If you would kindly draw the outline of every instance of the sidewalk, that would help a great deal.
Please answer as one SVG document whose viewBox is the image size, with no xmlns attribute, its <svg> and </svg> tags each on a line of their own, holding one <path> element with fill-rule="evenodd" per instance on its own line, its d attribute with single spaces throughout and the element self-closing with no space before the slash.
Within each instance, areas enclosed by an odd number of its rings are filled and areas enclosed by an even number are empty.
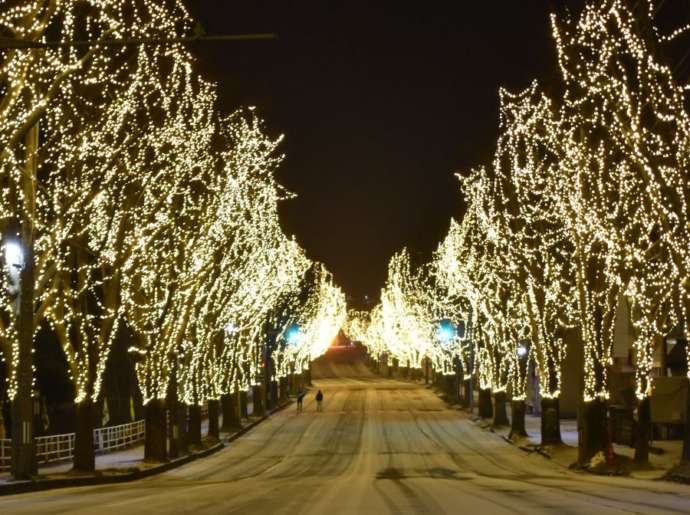
<svg viewBox="0 0 690 515">
<path fill-rule="evenodd" d="M 135 469 L 145 469 L 157 466 L 160 463 L 150 462 L 144 462 L 144 444 L 142 443 L 129 448 L 102 454 L 97 454 L 95 458 L 97 473 L 108 473 L 112 474 L 123 473 L 128 473 Z M 38 474 L 41 478 L 75 477 L 75 473 L 71 473 L 72 465 L 72 459 L 67 459 L 46 463 L 40 463 Z M 11 476 L 9 471 L 0 472 L 0 486 L 3 482 L 8 483 L 12 482 Z M 208 433 L 208 419 L 202 422 L 202 434 Z M 223 439 L 223 435 L 221 435 L 221 442 Z"/>
<path fill-rule="evenodd" d="M 132 481 L 167 471 L 219 451 L 228 443 L 241 436 L 270 416 L 290 405 L 292 401 L 288 400 L 264 416 L 256 416 L 250 415 L 248 419 L 244 419 L 242 428 L 231 433 L 221 432 L 219 440 L 203 438 L 201 449 L 183 455 L 176 459 L 164 462 L 154 462 L 144 461 L 144 443 L 130 448 L 105 454 L 96 455 L 96 474 L 72 472 L 72 460 L 67 460 L 45 464 L 39 464 L 38 476 L 31 480 L 23 481 L 14 481 L 8 471 L 0 472 L 0 496 L 47 489 Z M 208 434 L 208 420 L 203 420 L 202 425 L 202 434 Z"/>
<path fill-rule="evenodd" d="M 525 424 L 528 437 L 514 443 L 527 452 L 537 452 L 566 468 L 577 462 L 578 442 L 577 419 L 561 419 L 560 424 L 563 446 L 540 447 L 541 437 L 541 420 L 539 416 L 531 415 L 525 415 Z M 647 470 L 631 470 L 628 476 L 640 479 L 661 479 L 674 467 L 679 464 L 682 452 L 682 441 L 669 440 L 651 442 L 651 447 L 659 450 L 656 452 L 650 452 L 649 457 L 651 468 Z M 507 440 L 511 427 L 491 428 L 491 420 L 482 420 L 477 418 L 476 421 L 482 426 L 494 432 Z M 613 444 L 615 454 L 626 457 L 632 460 L 636 449 L 625 445 Z M 511 418 L 510 407 L 507 405 L 508 417 Z"/>
</svg>

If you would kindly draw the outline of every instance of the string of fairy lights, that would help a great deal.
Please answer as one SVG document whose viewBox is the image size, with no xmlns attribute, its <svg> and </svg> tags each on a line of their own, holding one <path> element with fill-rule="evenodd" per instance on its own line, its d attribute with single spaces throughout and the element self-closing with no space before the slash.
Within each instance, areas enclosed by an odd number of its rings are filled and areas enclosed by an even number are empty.
<svg viewBox="0 0 690 515">
<path fill-rule="evenodd" d="M 528 361 L 534 362 L 543 398 L 557 399 L 561 396 L 566 332 L 578 328 L 584 352 L 584 400 L 607 399 L 616 316 L 624 302 L 632 319 L 636 396 L 642 401 L 651 395 L 655 353 L 662 338 L 678 323 L 690 324 L 690 210 L 687 171 L 690 166 L 690 118 L 684 105 L 687 85 L 679 84 L 657 49 L 689 33 L 687 24 L 663 36 L 654 24 L 654 3 L 634 11 L 622 0 L 589 2 L 578 15 L 551 16 L 562 94 L 554 99 L 535 82 L 519 93 L 500 90 L 499 133 L 493 160 L 459 179 L 467 208 L 462 221 L 454 221 L 429 263 L 414 263 L 406 249 L 391 257 L 379 304 L 367 312 L 347 310 L 345 296 L 323 265 L 309 261 L 302 248 L 279 227 L 278 204 L 289 196 L 275 180 L 281 138 L 270 138 L 252 108 L 221 117 L 215 85 L 196 74 L 192 55 L 181 44 L 3 50 L 0 65 L 0 216 L 6 272 L 0 278 L 0 355 L 7 368 L 7 396 L 16 396 L 19 347 L 18 316 L 18 271 L 24 265 L 18 233 L 22 220 L 33 225 L 30 256 L 35 266 L 35 332 L 48 329 L 62 346 L 78 404 L 99 400 L 110 350 L 126 328 L 134 335 L 129 347 L 145 403 L 165 398 L 172 383 L 183 402 L 197 405 L 263 382 L 270 360 L 272 381 L 303 370 L 324 351 L 342 328 L 380 360 L 419 369 L 427 359 L 440 373 L 476 377 L 481 388 L 525 399 Z M 181 1 L 87 0 L 79 2 L 30 0 L 3 7 L 0 13 L 1 30 L 19 40 L 60 42 L 178 35 L 190 32 L 193 23 Z"/>
<path fill-rule="evenodd" d="M 54 334 L 63 349 L 78 405 L 99 400 L 110 350 L 126 328 L 132 336 L 129 347 L 145 404 L 165 398 L 172 383 L 180 399 L 189 404 L 200 404 L 257 384 L 267 363 L 266 327 L 279 336 L 269 355 L 276 363 L 272 380 L 304 367 L 327 348 L 346 319 L 345 296 L 322 265 L 311 263 L 295 240 L 283 234 L 278 217 L 278 204 L 289 196 L 274 179 L 283 157 L 278 153 L 279 139 L 269 138 L 253 109 L 243 109 L 227 117 L 219 114 L 216 86 L 195 73 L 194 58 L 180 43 L 155 44 L 3 50 L 0 65 L 1 100 L 0 105 L 0 223 L 6 267 L 0 287 L 0 355 L 7 368 L 7 394 L 11 400 L 16 395 L 19 348 L 17 325 L 18 270 L 22 268 L 25 250 L 16 233 L 23 215 L 33 222 L 32 256 L 35 266 L 35 332 L 45 329 Z M 180 36 L 189 33 L 193 24 L 182 3 L 126 0 L 45 1 L 33 0 L 0 8 L 0 29 L 18 39 L 59 42 Z M 279 304 L 299 327 L 300 338 L 291 338 L 285 321 L 276 315 Z M 38 126 L 39 144 L 33 147 L 26 143 L 25 134 Z M 27 183 L 35 188 L 35 209 L 28 210 Z M 317 269 L 307 282 L 304 277 L 311 268 Z"/>
<path fill-rule="evenodd" d="M 647 0 L 647 9 L 634 10 L 623 0 L 589 1 L 579 15 L 551 15 L 552 31 L 560 68 L 562 96 L 551 98 L 535 82 L 519 94 L 500 90 L 499 135 L 492 163 L 459 178 L 467 210 L 461 222 L 451 221 L 450 230 L 429 263 L 413 267 L 405 250 L 391 259 L 387 282 L 378 305 L 368 314 L 351 311 L 347 328 L 380 358 L 417 368 L 425 357 L 435 362 L 444 373 L 455 372 L 438 361 L 446 354 L 461 361 L 465 380 L 476 374 L 480 387 L 497 392 L 509 391 L 517 401 L 526 396 L 526 362 L 532 361 L 539 376 L 541 397 L 556 399 L 561 395 L 567 331 L 578 329 L 584 350 L 584 401 L 607 400 L 616 318 L 622 304 L 627 306 L 633 328 L 632 359 L 635 369 L 635 392 L 640 402 L 651 396 L 655 353 L 670 330 L 681 322 L 690 331 L 690 210 L 687 174 L 690 163 L 690 120 L 684 103 L 687 86 L 679 83 L 658 52 L 663 43 L 686 35 L 688 25 L 663 36 L 654 23 L 655 4 Z M 442 319 L 465 323 L 465 335 L 442 333 Z"/>
</svg>

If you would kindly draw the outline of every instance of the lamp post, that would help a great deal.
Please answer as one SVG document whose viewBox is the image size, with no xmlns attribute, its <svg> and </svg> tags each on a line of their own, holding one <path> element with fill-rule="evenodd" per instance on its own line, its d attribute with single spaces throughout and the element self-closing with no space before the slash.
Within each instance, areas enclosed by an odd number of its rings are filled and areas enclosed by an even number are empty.
<svg viewBox="0 0 690 515">
<path fill-rule="evenodd" d="M 511 402 L 511 429 L 509 434 L 509 438 L 519 438 L 527 436 L 525 423 L 526 403 L 524 397 L 520 396 L 516 399 L 516 393 L 520 393 L 513 391 Z M 529 352 L 527 345 L 520 342 L 515 350 L 517 357 L 519 370 L 518 371 L 519 377 L 524 377 L 527 371 L 527 360 Z"/>
<path fill-rule="evenodd" d="M 294 324 L 288 328 L 285 334 L 285 338 L 288 346 L 292 347 L 296 347 L 303 341 L 304 337 L 301 329 L 298 324 Z M 299 369 L 299 380 L 298 382 L 294 376 L 296 372 L 293 367 L 293 390 L 296 395 L 298 390 L 302 388 L 303 374 L 303 370 Z"/>
<path fill-rule="evenodd" d="M 453 354 L 452 346 L 454 345 L 457 335 L 457 328 L 450 320 L 445 319 L 438 322 L 437 337 L 445 351 Z M 446 388 L 450 398 L 453 401 L 459 401 L 459 386 L 457 382 L 458 368 L 457 358 L 454 356 L 452 361 L 453 371 L 452 377 L 449 379 L 446 375 L 445 378 Z"/>
<path fill-rule="evenodd" d="M 16 367 L 16 376 L 17 386 L 12 405 L 12 477 L 17 480 L 27 480 L 37 473 L 37 466 L 33 429 L 32 374 L 33 362 L 34 303 L 35 276 L 34 261 L 34 224 L 36 205 L 37 154 L 39 139 L 39 127 L 37 122 L 27 133 L 25 139 L 26 165 L 21 179 L 23 196 L 20 235 L 20 243 L 6 243 L 4 250 L 6 262 L 10 267 L 10 276 L 13 269 L 19 269 L 19 280 L 17 306 L 17 327 L 18 349 Z"/>
</svg>

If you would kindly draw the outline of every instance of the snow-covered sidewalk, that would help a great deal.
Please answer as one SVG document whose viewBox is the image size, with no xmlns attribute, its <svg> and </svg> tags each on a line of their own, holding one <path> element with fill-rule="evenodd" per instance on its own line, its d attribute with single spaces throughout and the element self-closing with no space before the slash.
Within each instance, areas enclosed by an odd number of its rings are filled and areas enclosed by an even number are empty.
<svg viewBox="0 0 690 515">
<path fill-rule="evenodd" d="M 81 474 L 72 471 L 73 464 L 71 459 L 39 464 L 37 481 L 60 481 L 78 478 L 113 476 L 122 476 L 149 471 L 150 474 L 152 469 L 161 467 L 162 463 L 144 461 L 144 444 L 142 443 L 129 448 L 103 454 L 97 454 L 95 458 L 96 464 L 96 474 Z M 225 442 L 252 427 L 264 418 L 250 415 L 248 419 L 243 420 L 243 429 L 231 433 L 221 432 L 219 442 Z M 218 444 L 215 440 L 213 442 L 205 440 L 202 451 L 183 454 L 180 459 L 188 458 L 197 454 L 203 454 Z M 0 491 L 3 485 L 7 486 L 18 483 L 13 480 L 9 471 L 2 471 L 0 475 Z M 208 420 L 204 419 L 202 423 L 202 434 L 208 434 Z"/>
<path fill-rule="evenodd" d="M 540 448 L 541 436 L 541 420 L 539 416 L 531 415 L 526 415 L 525 424 L 528 437 L 517 443 L 526 450 L 532 451 L 538 448 L 538 451 L 553 461 L 565 467 L 569 467 L 577 461 L 578 435 L 576 419 L 561 419 L 561 437 L 563 442 L 563 446 L 550 446 L 544 449 Z M 651 442 L 652 451 L 648 454 L 651 467 L 649 470 L 632 470 L 629 476 L 641 479 L 659 479 L 666 475 L 668 471 L 680 463 L 682 451 L 682 441 L 672 440 L 665 440 Z M 618 444 L 614 444 L 614 452 L 618 455 L 633 459 L 635 451 L 633 447 Z M 511 427 L 490 428 L 490 421 L 481 421 L 481 425 L 507 439 Z M 510 419 L 510 408 L 507 413 Z"/>
</svg>

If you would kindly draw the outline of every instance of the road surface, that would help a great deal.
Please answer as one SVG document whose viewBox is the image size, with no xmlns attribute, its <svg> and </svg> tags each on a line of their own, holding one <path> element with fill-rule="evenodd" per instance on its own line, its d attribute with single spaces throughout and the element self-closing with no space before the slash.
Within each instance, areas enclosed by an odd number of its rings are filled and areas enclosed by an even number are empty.
<svg viewBox="0 0 690 515">
<path fill-rule="evenodd" d="M 509 445 L 495 435 L 477 428 L 463 413 L 447 409 L 432 392 L 423 387 L 368 376 L 356 364 L 328 364 L 325 376 L 314 383 L 325 392 L 324 413 L 315 413 L 314 390 L 306 397 L 304 413 L 298 414 L 293 407 L 275 415 L 219 453 L 167 473 L 134 483 L 58 490 L 0 498 L 0 514 L 16 513 L 125 514 L 143 513 L 294 514 L 370 514 L 405 513 L 529 514 L 690 513 L 690 486 L 619 478 L 605 478 L 571 472 L 538 455 L 529 455 Z M 351 378 L 337 377 L 339 368 L 347 371 Z"/>
</svg>

